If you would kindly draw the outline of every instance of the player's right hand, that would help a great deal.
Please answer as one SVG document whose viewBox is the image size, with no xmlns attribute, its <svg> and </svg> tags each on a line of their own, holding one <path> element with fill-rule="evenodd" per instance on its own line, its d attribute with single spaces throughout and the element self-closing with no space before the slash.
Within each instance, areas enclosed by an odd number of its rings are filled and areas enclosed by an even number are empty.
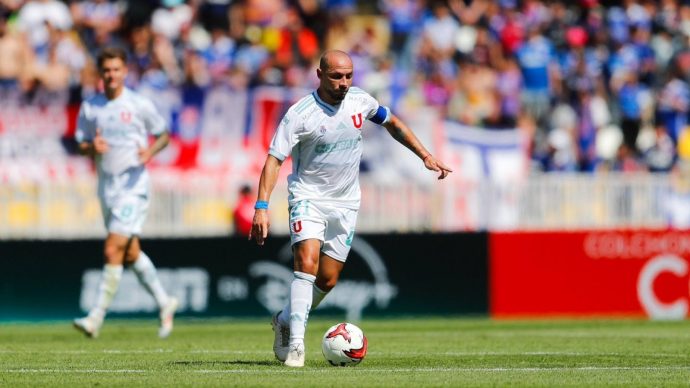
<svg viewBox="0 0 690 388">
<path fill-rule="evenodd" d="M 429 154 L 423 160 L 426 168 L 433 171 L 440 172 L 438 179 L 440 180 L 445 178 L 454 170 L 452 170 L 440 161 L 436 159 L 433 155 Z"/>
<path fill-rule="evenodd" d="M 108 145 L 107 141 L 105 139 L 101 134 L 101 129 L 97 127 L 96 132 L 96 133 L 93 139 L 93 144 L 94 152 L 97 154 L 103 154 L 107 152 L 109 148 Z"/>
<path fill-rule="evenodd" d="M 250 240 L 255 239 L 258 245 L 261 246 L 263 245 L 265 240 L 268 236 L 268 232 L 270 225 L 268 215 L 268 211 L 265 209 L 256 209 L 254 216 L 251 230 L 248 239 Z"/>
</svg>

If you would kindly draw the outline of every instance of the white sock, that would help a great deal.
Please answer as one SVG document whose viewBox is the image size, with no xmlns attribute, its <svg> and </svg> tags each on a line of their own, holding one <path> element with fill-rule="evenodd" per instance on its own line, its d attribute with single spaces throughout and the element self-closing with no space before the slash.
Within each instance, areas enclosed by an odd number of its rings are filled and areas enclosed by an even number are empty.
<svg viewBox="0 0 690 388">
<path fill-rule="evenodd" d="M 289 344 L 303 344 L 309 312 L 312 302 L 312 288 L 316 277 L 306 273 L 295 271 L 293 280 L 291 285 L 290 296 L 290 337 Z"/>
<path fill-rule="evenodd" d="M 329 292 L 324 291 L 319 288 L 314 284 L 312 288 L 312 305 L 311 310 L 316 309 L 321 302 Z M 288 302 L 284 308 L 282 309 L 277 318 L 280 325 L 285 326 L 289 325 L 290 309 L 290 299 L 288 296 Z"/>
<path fill-rule="evenodd" d="M 148 256 L 141 250 L 139 256 L 132 266 L 132 270 L 134 271 L 140 282 L 154 298 L 159 307 L 162 308 L 167 305 L 169 298 L 167 293 L 162 286 L 158 277 L 156 269 Z"/>
<path fill-rule="evenodd" d="M 328 292 L 322 290 L 314 284 L 312 288 L 312 305 L 311 309 L 316 309 L 318 306 L 328 293 Z"/>
<path fill-rule="evenodd" d="M 99 286 L 96 304 L 89 313 L 89 316 L 97 319 L 101 321 L 104 319 L 107 309 L 111 303 L 117 291 L 123 272 L 123 265 L 117 265 L 105 264 L 103 269 L 102 276 Z"/>
</svg>

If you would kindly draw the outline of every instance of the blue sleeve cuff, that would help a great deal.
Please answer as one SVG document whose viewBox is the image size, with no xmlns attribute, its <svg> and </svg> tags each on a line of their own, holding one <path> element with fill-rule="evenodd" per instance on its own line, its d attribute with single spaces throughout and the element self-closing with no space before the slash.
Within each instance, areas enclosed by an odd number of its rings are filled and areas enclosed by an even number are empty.
<svg viewBox="0 0 690 388">
<path fill-rule="evenodd" d="M 375 123 L 380 125 L 383 124 L 389 120 L 390 112 L 389 108 L 380 105 L 375 115 L 369 119 L 371 121 Z"/>
</svg>

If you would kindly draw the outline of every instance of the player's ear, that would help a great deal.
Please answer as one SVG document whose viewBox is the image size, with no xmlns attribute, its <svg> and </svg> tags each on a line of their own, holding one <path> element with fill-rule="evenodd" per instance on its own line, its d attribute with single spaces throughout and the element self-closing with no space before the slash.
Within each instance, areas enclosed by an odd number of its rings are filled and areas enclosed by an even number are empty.
<svg viewBox="0 0 690 388">
<path fill-rule="evenodd" d="M 321 69 L 317 67 L 316 70 L 317 78 L 320 79 L 321 79 L 322 75 L 322 71 Z"/>
</svg>

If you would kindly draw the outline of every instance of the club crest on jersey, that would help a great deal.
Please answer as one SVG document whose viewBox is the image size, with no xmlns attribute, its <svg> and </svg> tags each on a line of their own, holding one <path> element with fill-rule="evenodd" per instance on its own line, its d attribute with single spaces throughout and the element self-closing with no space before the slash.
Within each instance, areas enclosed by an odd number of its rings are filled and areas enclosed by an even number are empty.
<svg viewBox="0 0 690 388">
<path fill-rule="evenodd" d="M 362 113 L 358 113 L 357 115 L 352 115 L 351 118 L 355 127 L 355 128 L 360 129 L 362 126 L 363 122 L 362 117 Z"/>
<path fill-rule="evenodd" d="M 299 220 L 297 221 L 292 223 L 291 228 L 292 226 L 292 230 L 294 233 L 298 233 L 301 232 L 302 228 L 301 220 Z"/>
<path fill-rule="evenodd" d="M 120 115 L 121 121 L 127 124 L 129 124 L 130 123 L 132 119 L 132 115 L 131 112 L 127 111 L 121 111 Z"/>
</svg>

